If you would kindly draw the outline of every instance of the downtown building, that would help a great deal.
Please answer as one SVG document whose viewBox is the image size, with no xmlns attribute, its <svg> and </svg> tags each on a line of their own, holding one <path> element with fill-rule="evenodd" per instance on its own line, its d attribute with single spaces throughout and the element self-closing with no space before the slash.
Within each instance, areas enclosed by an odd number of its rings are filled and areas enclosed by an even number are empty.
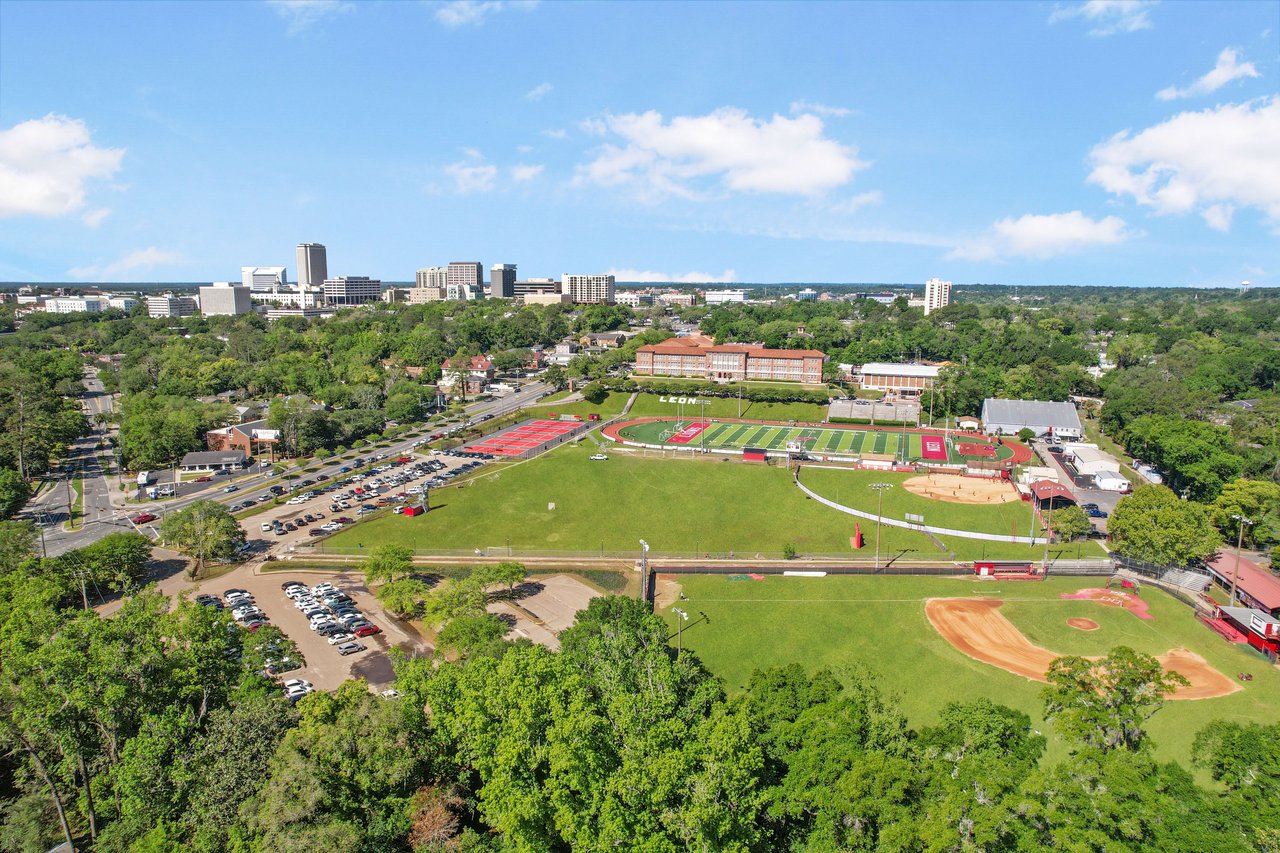
<svg viewBox="0 0 1280 853">
<path fill-rule="evenodd" d="M 700 335 L 673 339 L 640 347 L 636 353 L 635 373 L 639 375 L 684 377 L 723 382 L 756 380 L 763 381 L 785 381 L 809 384 L 822 383 L 825 353 L 815 350 L 782 350 L 747 344 L 731 344 L 717 345 L 709 338 Z"/>
<path fill-rule="evenodd" d="M 592 275 L 562 274 L 560 292 L 568 295 L 570 302 L 584 304 L 615 304 L 615 277 L 611 275 Z"/>
<path fill-rule="evenodd" d="M 253 310 L 251 294 L 251 289 L 243 286 L 236 286 L 229 282 L 215 282 L 211 285 L 199 287 L 201 313 L 205 316 L 234 316 L 248 313 Z"/>
<path fill-rule="evenodd" d="M 479 262 L 450 262 L 446 270 L 446 298 L 452 300 L 460 300 L 464 301 L 483 298 L 484 276 L 483 265 Z"/>
<path fill-rule="evenodd" d="M 515 288 L 517 277 L 517 264 L 498 264 L 491 267 L 490 276 L 490 297 L 495 298 L 512 298 L 516 297 Z"/>
<path fill-rule="evenodd" d="M 327 259 L 327 251 L 324 245 L 316 243 L 304 243 L 298 245 L 296 249 L 296 265 L 298 286 L 300 290 L 316 292 L 322 290 L 324 281 L 328 278 Z"/>
<path fill-rule="evenodd" d="M 170 293 L 159 296 L 146 297 L 147 315 L 152 318 L 167 318 L 193 316 L 199 311 L 199 304 L 197 298 L 186 296 L 176 296 Z"/>
<path fill-rule="evenodd" d="M 271 291 L 286 287 L 286 268 L 282 266 L 241 266 L 242 286 L 249 288 L 254 293 Z"/>
<path fill-rule="evenodd" d="M 926 282 L 923 304 L 924 312 L 927 315 L 950 304 L 951 296 L 952 282 L 933 278 Z"/>
<path fill-rule="evenodd" d="M 382 281 L 364 276 L 342 276 L 335 278 L 327 279 L 323 282 L 324 300 L 330 306 L 351 306 L 380 301 L 381 295 Z"/>
</svg>

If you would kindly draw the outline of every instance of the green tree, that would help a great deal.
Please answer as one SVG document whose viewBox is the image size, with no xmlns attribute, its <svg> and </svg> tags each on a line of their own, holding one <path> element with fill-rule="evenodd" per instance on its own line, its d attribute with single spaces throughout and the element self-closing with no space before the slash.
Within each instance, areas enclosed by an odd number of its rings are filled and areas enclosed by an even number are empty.
<svg viewBox="0 0 1280 853">
<path fill-rule="evenodd" d="M 245 541 L 245 533 L 238 520 L 234 518 L 223 504 L 207 499 L 198 501 L 183 509 L 168 514 L 161 523 L 160 530 L 162 541 L 190 555 L 194 561 L 191 573 L 193 578 L 201 577 L 208 562 L 215 559 L 229 559 Z"/>
<path fill-rule="evenodd" d="M 364 562 L 362 568 L 365 575 L 366 585 L 370 587 L 379 582 L 389 582 L 409 575 L 413 570 L 413 551 L 406 546 L 389 543 L 378 547 Z"/>
<path fill-rule="evenodd" d="M 30 490 L 27 484 L 15 469 L 0 469 L 0 520 L 6 520 L 12 518 L 26 503 L 30 496 Z"/>
<path fill-rule="evenodd" d="M 109 534 L 89 545 L 66 554 L 60 559 L 74 569 L 87 569 L 93 579 L 114 589 L 121 590 L 137 584 L 147 577 L 152 548 L 152 540 L 135 531 L 128 531 Z"/>
<path fill-rule="evenodd" d="M 1069 505 L 1052 511 L 1050 515 L 1050 525 L 1053 533 L 1059 541 L 1068 542 L 1085 535 L 1092 530 L 1092 524 L 1083 509 L 1075 505 Z"/>
<path fill-rule="evenodd" d="M 1156 485 L 1142 486 L 1119 501 L 1108 522 L 1108 529 L 1116 550 L 1123 555 L 1158 565 L 1182 566 L 1195 559 L 1205 559 L 1217 551 L 1222 541 L 1204 506 L 1194 502 L 1181 500 L 1167 487 Z"/>
<path fill-rule="evenodd" d="M 1047 674 L 1048 685 L 1043 692 L 1046 719 L 1052 721 L 1065 738 L 1083 747 L 1104 751 L 1122 749 L 1136 752 L 1145 749 L 1148 743 L 1143 724 L 1163 706 L 1166 696 L 1190 682 L 1178 673 L 1165 671 L 1154 657 L 1120 645 L 1099 661 L 1071 655 L 1057 658 L 1051 664 Z"/>
<path fill-rule="evenodd" d="M 1018 439 L 1024 442 L 1028 442 L 1032 440 L 1036 437 L 1035 431 L 1029 428 L 1025 427 L 1018 431 L 1017 435 Z"/>
<path fill-rule="evenodd" d="M 526 580 L 528 573 L 527 568 L 521 563 L 513 561 L 503 561 L 496 564 L 476 568 L 471 575 L 472 579 L 482 587 L 488 587 L 495 584 L 505 584 L 509 594 L 514 592 L 515 586 L 521 584 Z"/>
<path fill-rule="evenodd" d="M 1225 485 L 1209 509 L 1214 524 L 1229 542 L 1236 540 L 1241 524 L 1237 516 L 1249 519 L 1253 524 L 1243 524 L 1243 542 L 1250 548 L 1266 547 L 1280 541 L 1280 484 L 1263 480 L 1240 479 Z"/>
<path fill-rule="evenodd" d="M 403 618 L 411 618 L 420 615 L 426 598 L 430 593 L 430 586 L 425 581 L 405 577 L 388 581 L 377 588 L 376 597 L 391 611 Z"/>
<path fill-rule="evenodd" d="M 599 405 L 609 397 L 609 389 L 599 382 L 591 382 L 582 388 L 581 392 L 584 400 L 594 405 Z"/>
<path fill-rule="evenodd" d="M 436 635 L 436 647 L 444 651 L 453 652 L 464 658 L 492 647 L 501 642 L 508 629 L 506 624 L 492 614 L 484 613 L 478 615 L 464 616 L 450 620 Z"/>
<path fill-rule="evenodd" d="M 568 378 L 563 367 L 554 363 L 545 369 L 542 380 L 557 391 L 563 389 L 568 384 Z"/>
</svg>

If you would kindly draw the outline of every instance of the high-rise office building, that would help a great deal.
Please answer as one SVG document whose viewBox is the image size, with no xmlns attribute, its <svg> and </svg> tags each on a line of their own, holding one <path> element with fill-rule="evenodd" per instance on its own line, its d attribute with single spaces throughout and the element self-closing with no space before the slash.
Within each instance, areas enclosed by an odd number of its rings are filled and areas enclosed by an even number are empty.
<svg viewBox="0 0 1280 853">
<path fill-rule="evenodd" d="M 255 292 L 272 290 L 284 286 L 286 282 L 286 268 L 282 266 L 270 267 L 242 266 L 242 286 L 248 287 Z"/>
<path fill-rule="evenodd" d="M 585 275 L 563 274 L 561 281 L 561 292 L 569 295 L 572 302 L 577 303 L 596 303 L 615 304 L 615 277 L 611 275 Z"/>
<path fill-rule="evenodd" d="M 146 303 L 149 317 L 156 318 L 184 317 L 194 315 L 199 309 L 199 304 L 197 298 L 182 296 L 176 296 L 170 293 L 159 296 L 146 297 Z"/>
<path fill-rule="evenodd" d="M 946 306 L 950 303 L 952 282 L 936 278 L 932 278 L 925 283 L 924 311 L 927 315 Z"/>
<path fill-rule="evenodd" d="M 325 245 L 313 243 L 298 244 L 296 249 L 297 277 L 299 288 L 303 290 L 321 290 L 324 282 L 328 277 L 327 270 L 327 253 Z"/>
<path fill-rule="evenodd" d="M 517 266 L 513 264 L 498 264 L 491 267 L 490 282 L 490 296 L 496 298 L 513 298 L 515 294 L 515 284 L 517 276 Z"/>
<path fill-rule="evenodd" d="M 333 279 L 326 279 L 323 284 L 325 300 L 330 306 L 352 306 L 380 300 L 382 282 L 365 276 L 341 276 Z"/>
<path fill-rule="evenodd" d="M 447 299 L 466 300 L 483 298 L 484 273 L 483 266 L 480 262 L 450 262 L 447 267 L 446 276 Z"/>
</svg>

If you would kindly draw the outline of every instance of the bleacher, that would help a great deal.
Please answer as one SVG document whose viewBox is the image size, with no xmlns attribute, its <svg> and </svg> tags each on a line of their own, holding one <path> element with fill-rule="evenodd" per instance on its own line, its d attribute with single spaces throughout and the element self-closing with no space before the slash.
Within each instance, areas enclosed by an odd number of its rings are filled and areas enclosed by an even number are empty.
<svg viewBox="0 0 1280 853">
<path fill-rule="evenodd" d="M 1166 583 L 1178 586 L 1194 594 L 1199 594 L 1203 592 L 1209 587 L 1211 579 L 1208 575 L 1192 571 L 1177 569 L 1166 570 L 1160 579 Z"/>
</svg>

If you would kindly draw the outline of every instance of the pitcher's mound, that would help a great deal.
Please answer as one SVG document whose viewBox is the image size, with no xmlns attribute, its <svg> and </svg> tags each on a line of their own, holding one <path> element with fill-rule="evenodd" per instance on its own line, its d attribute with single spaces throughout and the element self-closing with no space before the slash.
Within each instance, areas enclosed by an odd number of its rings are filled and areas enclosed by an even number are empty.
<svg viewBox="0 0 1280 853">
<path fill-rule="evenodd" d="M 965 504 L 996 504 L 1020 500 L 1020 496 L 1008 483 L 1001 480 L 978 477 L 968 477 L 951 474 L 930 474 L 908 478 L 903 483 L 903 487 L 913 493 L 930 499 Z"/>
<path fill-rule="evenodd" d="M 1093 631 L 1099 629 L 1099 624 L 1090 619 L 1077 617 L 1067 619 L 1067 624 L 1074 628 L 1085 631 Z"/>
</svg>

